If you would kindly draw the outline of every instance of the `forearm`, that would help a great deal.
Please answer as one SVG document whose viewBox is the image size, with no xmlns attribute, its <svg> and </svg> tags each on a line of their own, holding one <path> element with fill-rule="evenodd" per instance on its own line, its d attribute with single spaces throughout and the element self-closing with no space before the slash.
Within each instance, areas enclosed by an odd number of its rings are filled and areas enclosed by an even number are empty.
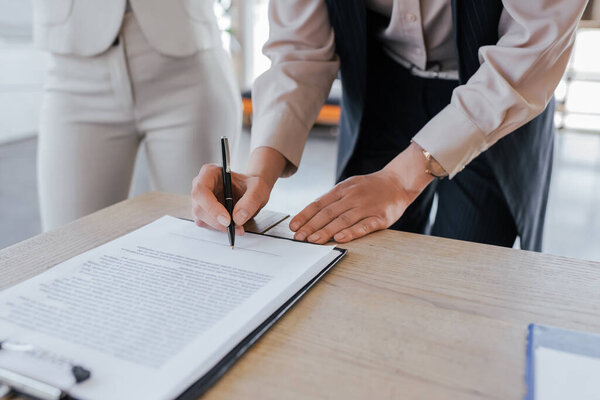
<svg viewBox="0 0 600 400">
<path fill-rule="evenodd" d="M 449 174 L 450 179 L 459 172 L 471 161 L 503 137 L 512 132 L 538 115 L 544 110 L 567 65 L 571 51 L 578 21 L 587 0 L 577 0 L 558 2 L 535 2 L 516 0 L 503 0 L 504 9 L 498 29 L 500 38 L 496 44 L 479 48 L 480 68 L 468 81 L 454 90 L 451 103 L 427 123 L 413 139 L 434 156 Z"/>
<path fill-rule="evenodd" d="M 263 49 L 264 53 L 272 62 L 271 67 L 255 80 L 252 93 L 253 115 L 251 142 L 251 150 L 261 147 L 269 147 L 281 153 L 287 160 L 282 176 L 290 176 L 295 172 L 299 164 L 307 137 L 329 93 L 339 67 L 339 62 L 335 52 L 335 39 L 324 0 L 274 0 L 269 3 L 269 38 Z"/>
<path fill-rule="evenodd" d="M 258 176 L 265 180 L 268 185 L 272 187 L 280 176 L 282 176 L 288 162 L 288 160 L 278 151 L 270 147 L 263 146 L 255 149 L 251 154 L 248 163 L 246 174 L 252 176 Z"/>
</svg>

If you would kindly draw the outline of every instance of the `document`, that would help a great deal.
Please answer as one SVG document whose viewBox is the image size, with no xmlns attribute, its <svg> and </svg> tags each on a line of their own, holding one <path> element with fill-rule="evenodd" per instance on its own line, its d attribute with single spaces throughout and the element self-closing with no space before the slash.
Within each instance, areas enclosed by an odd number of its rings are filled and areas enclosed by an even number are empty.
<svg viewBox="0 0 600 400">
<path fill-rule="evenodd" d="M 0 292 L 0 340 L 16 341 L 32 346 L 48 364 L 58 355 L 91 370 L 91 379 L 68 388 L 69 382 L 51 374 L 41 366 L 36 372 L 26 360 L 8 351 L 0 351 L 0 368 L 10 368 L 62 386 L 74 396 L 83 399 L 170 399 L 176 397 L 207 372 L 234 347 L 312 279 L 340 254 L 330 246 L 321 246 L 248 233 L 236 239 L 236 247 L 232 250 L 224 233 L 196 227 L 192 222 L 166 216 L 131 233 L 70 259 L 31 279 Z"/>
</svg>

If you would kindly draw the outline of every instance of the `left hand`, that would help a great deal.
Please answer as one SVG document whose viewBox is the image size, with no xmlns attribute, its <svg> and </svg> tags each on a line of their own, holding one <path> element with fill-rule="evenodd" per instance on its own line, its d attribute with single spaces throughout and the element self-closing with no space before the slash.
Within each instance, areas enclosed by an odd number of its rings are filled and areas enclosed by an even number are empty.
<svg viewBox="0 0 600 400">
<path fill-rule="evenodd" d="M 383 169 L 372 174 L 351 177 L 340 183 L 327 193 L 306 207 L 290 221 L 290 229 L 296 232 L 294 239 L 302 241 L 307 240 L 312 243 L 323 244 L 332 239 L 341 243 L 347 242 L 388 227 L 398 220 L 407 208 L 434 178 L 425 173 L 425 159 L 419 146 L 413 143 Z"/>
</svg>

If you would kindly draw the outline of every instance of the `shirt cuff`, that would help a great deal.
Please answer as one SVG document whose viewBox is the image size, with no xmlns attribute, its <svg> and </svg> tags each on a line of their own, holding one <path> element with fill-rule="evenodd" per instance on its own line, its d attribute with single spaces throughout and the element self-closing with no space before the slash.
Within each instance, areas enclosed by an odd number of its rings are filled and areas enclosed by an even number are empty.
<svg viewBox="0 0 600 400">
<path fill-rule="evenodd" d="M 295 114 L 286 108 L 282 110 L 271 111 L 255 118 L 252 124 L 250 152 L 254 151 L 257 147 L 270 147 L 280 152 L 288 161 L 281 177 L 286 177 L 295 173 L 299 165 L 303 151 L 310 129 L 305 126 Z"/>
<path fill-rule="evenodd" d="M 450 104 L 433 118 L 413 137 L 413 141 L 431 154 L 440 164 L 448 174 L 451 179 L 476 157 L 488 147 L 485 134 L 473 123 L 463 111 L 451 104 Z"/>
</svg>

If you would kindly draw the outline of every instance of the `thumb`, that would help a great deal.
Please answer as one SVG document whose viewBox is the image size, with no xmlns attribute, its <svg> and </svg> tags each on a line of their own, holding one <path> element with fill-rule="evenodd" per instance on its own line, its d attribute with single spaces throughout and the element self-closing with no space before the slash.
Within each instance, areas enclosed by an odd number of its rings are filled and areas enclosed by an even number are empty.
<svg viewBox="0 0 600 400">
<path fill-rule="evenodd" d="M 236 225 L 241 226 L 245 224 L 248 220 L 258 213 L 258 212 L 267 202 L 270 194 L 270 190 L 266 184 L 262 184 L 259 180 L 248 184 L 246 192 L 243 195 L 237 202 L 234 208 L 233 215 L 234 221 Z"/>
</svg>

